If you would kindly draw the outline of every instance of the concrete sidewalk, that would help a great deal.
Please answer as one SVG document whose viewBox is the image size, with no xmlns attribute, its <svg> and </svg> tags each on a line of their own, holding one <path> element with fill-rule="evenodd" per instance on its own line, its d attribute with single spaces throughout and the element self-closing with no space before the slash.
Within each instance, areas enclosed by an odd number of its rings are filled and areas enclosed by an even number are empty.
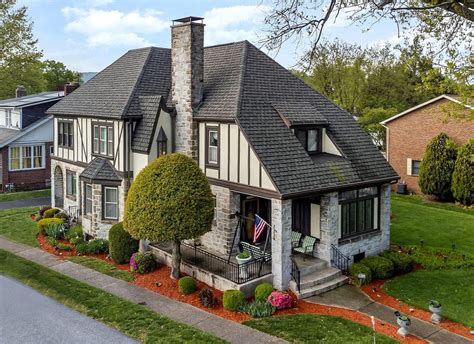
<svg viewBox="0 0 474 344">
<path fill-rule="evenodd" d="M 375 302 L 359 289 L 354 286 L 346 285 L 331 291 L 305 299 L 305 301 L 332 306 L 355 310 L 365 314 L 369 316 L 373 316 L 381 321 L 392 324 L 398 327 L 394 314 L 395 310 L 387 306 Z M 473 343 L 471 340 L 446 330 L 438 326 L 413 317 L 411 317 L 411 325 L 409 330 L 411 334 L 424 339 L 432 343 L 453 344 L 464 344 Z"/>
<path fill-rule="evenodd" d="M 32 198 L 19 200 L 9 201 L 0 202 L 0 210 L 18 208 L 27 207 L 38 206 L 50 206 L 51 204 L 51 198 L 49 197 L 43 198 L 45 197 L 40 197 L 42 198 Z"/>
<path fill-rule="evenodd" d="M 0 248 L 48 268 L 92 286 L 96 287 L 134 303 L 139 303 L 163 316 L 199 329 L 232 343 L 288 343 L 283 340 L 272 336 L 235 322 L 227 320 L 187 304 L 179 302 L 135 285 L 103 274 L 78 264 L 62 260 L 56 256 L 39 249 L 16 243 L 0 237 Z"/>
</svg>

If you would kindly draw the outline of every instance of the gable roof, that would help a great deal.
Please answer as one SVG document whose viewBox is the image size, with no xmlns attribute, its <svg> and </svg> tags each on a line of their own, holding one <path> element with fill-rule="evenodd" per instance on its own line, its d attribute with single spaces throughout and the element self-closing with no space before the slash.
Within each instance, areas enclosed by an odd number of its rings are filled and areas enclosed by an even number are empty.
<svg viewBox="0 0 474 344">
<path fill-rule="evenodd" d="M 19 139 L 25 135 L 36 129 L 49 121 L 53 121 L 53 116 L 47 116 L 35 122 L 24 129 L 20 130 L 10 129 L 4 128 L 0 128 L 0 149 Z"/>
<path fill-rule="evenodd" d="M 396 119 L 406 115 L 414 111 L 431 104 L 443 99 L 449 100 L 464 106 L 469 109 L 473 109 L 474 110 L 473 106 L 466 104 L 464 104 L 455 98 L 457 97 L 455 96 L 443 94 L 439 96 L 431 99 L 423 103 L 406 110 L 387 119 L 381 122 L 380 123 L 380 124 L 385 125 L 390 122 Z"/>
<path fill-rule="evenodd" d="M 27 107 L 56 100 L 64 97 L 64 91 L 54 91 L 52 92 L 43 92 L 22 97 L 13 98 L 2 100 L 0 100 L 0 108 L 20 108 Z"/>
<path fill-rule="evenodd" d="M 141 116 L 138 105 L 138 97 L 161 94 L 167 96 L 171 85 L 169 72 L 171 63 L 170 50 L 162 48 L 149 47 L 140 49 L 131 50 L 125 54 L 92 78 L 86 83 L 50 108 L 46 113 L 56 115 L 73 115 L 103 118 L 121 119 Z"/>
<path fill-rule="evenodd" d="M 119 176 L 116 170 L 113 166 L 108 159 L 105 158 L 95 157 L 89 164 L 80 175 L 80 177 L 88 180 L 99 181 L 119 181 L 123 180 Z"/>
</svg>

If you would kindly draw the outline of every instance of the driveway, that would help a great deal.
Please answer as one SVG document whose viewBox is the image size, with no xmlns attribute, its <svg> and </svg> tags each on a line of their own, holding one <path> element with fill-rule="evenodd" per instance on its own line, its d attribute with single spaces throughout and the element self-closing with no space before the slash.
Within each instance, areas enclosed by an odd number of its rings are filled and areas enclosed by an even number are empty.
<svg viewBox="0 0 474 344">
<path fill-rule="evenodd" d="M 47 343 L 68 343 L 95 344 L 99 343 L 128 344 L 137 342 L 117 331 L 103 324 L 66 307 L 28 287 L 16 281 L 0 275 L 0 343 L 14 344 L 19 343 L 23 344 L 36 343 L 40 344 Z"/>
<path fill-rule="evenodd" d="M 33 198 L 20 200 L 0 202 L 0 210 L 7 209 L 17 208 L 28 207 L 36 206 L 51 205 L 51 200 L 50 196 L 45 198 Z"/>
</svg>

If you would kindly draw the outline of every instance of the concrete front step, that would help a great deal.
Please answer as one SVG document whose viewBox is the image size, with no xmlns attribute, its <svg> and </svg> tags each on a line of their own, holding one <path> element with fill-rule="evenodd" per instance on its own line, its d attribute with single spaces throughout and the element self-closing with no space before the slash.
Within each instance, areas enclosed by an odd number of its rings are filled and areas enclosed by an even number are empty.
<svg viewBox="0 0 474 344">
<path fill-rule="evenodd" d="M 347 283 L 349 277 L 342 275 L 340 275 L 335 278 L 329 280 L 321 284 L 318 284 L 311 287 L 303 289 L 302 287 L 299 293 L 295 287 L 294 289 L 296 294 L 300 299 L 321 294 L 328 291 L 336 288 Z"/>
<path fill-rule="evenodd" d="M 316 271 L 306 275 L 301 276 L 300 281 L 300 289 L 307 289 L 312 287 L 316 285 L 325 283 L 342 275 L 341 270 L 332 267 L 328 267 L 323 269 Z M 296 281 L 291 281 L 294 285 L 296 288 Z"/>
<path fill-rule="evenodd" d="M 301 276 L 303 276 L 325 269 L 329 266 L 328 262 L 318 258 L 313 258 L 305 260 L 301 260 L 301 257 L 297 262 L 298 268 L 300 271 Z"/>
</svg>

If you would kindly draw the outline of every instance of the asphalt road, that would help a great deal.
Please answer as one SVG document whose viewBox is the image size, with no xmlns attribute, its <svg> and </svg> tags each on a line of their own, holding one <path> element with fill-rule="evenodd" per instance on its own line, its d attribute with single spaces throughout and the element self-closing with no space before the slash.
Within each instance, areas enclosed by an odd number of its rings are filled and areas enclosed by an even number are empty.
<svg viewBox="0 0 474 344">
<path fill-rule="evenodd" d="M 45 198 L 35 198 L 19 200 L 12 201 L 8 201 L 0 202 L 0 210 L 7 209 L 26 207 L 37 206 L 50 205 L 51 203 L 51 199 L 52 198 L 49 197 Z"/>
<path fill-rule="evenodd" d="M 63 343 L 100 344 L 105 343 L 122 344 L 137 343 L 116 330 L 66 307 L 28 287 L 16 281 L 0 275 L 0 344 L 26 344 L 33 343 L 37 344 L 50 343 L 59 344 Z"/>
</svg>

